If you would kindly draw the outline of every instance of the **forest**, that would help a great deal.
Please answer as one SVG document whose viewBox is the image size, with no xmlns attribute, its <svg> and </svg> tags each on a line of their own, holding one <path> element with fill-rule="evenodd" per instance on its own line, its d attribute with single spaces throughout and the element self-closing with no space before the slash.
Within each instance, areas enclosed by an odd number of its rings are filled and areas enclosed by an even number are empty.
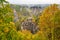
<svg viewBox="0 0 60 40">
<path fill-rule="evenodd" d="M 41 4 L 34 6 L 19 5 L 15 4 L 11 4 L 5 0 L 0 0 L 0 40 L 60 40 L 60 5 L 58 4 Z M 42 6 L 45 5 L 47 6 Z"/>
</svg>

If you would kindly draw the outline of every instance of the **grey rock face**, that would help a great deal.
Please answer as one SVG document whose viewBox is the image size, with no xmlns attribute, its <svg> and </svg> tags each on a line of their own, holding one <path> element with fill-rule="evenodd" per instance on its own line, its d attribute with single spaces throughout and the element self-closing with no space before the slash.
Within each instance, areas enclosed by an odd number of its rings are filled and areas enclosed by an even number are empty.
<svg viewBox="0 0 60 40">
<path fill-rule="evenodd" d="M 30 20 L 29 20 L 22 22 L 21 30 L 27 30 L 31 31 L 31 33 L 35 34 L 39 29 L 35 23 Z"/>
</svg>

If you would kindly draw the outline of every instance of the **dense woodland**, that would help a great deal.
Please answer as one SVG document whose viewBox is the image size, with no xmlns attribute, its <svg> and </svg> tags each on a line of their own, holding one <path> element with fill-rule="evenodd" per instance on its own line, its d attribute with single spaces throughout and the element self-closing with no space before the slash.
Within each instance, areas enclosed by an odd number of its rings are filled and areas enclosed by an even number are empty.
<svg viewBox="0 0 60 40">
<path fill-rule="evenodd" d="M 58 4 L 50 4 L 47 6 L 41 8 L 41 7 L 26 7 L 28 6 L 24 7 L 24 5 L 21 10 L 20 8 L 22 7 L 15 4 L 11 4 L 5 0 L 0 0 L 0 40 L 60 40 L 60 5 Z M 34 9 L 36 8 L 36 10 Z"/>
</svg>

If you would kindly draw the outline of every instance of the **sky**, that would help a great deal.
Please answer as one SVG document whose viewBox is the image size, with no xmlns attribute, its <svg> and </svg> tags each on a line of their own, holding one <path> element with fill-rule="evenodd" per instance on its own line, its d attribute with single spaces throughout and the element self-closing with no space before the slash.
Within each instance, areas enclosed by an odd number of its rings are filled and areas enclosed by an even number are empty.
<svg viewBox="0 0 60 40">
<path fill-rule="evenodd" d="M 60 0 L 7 0 L 9 3 L 14 4 L 60 4 Z"/>
</svg>

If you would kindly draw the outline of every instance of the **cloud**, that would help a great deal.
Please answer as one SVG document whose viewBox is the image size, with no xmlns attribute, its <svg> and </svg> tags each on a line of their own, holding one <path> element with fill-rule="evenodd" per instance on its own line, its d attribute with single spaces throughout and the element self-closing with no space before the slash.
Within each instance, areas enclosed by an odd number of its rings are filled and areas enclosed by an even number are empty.
<svg viewBox="0 0 60 40">
<path fill-rule="evenodd" d="M 13 4 L 52 4 L 57 3 L 55 4 L 60 4 L 60 0 L 6 0 Z"/>
</svg>

